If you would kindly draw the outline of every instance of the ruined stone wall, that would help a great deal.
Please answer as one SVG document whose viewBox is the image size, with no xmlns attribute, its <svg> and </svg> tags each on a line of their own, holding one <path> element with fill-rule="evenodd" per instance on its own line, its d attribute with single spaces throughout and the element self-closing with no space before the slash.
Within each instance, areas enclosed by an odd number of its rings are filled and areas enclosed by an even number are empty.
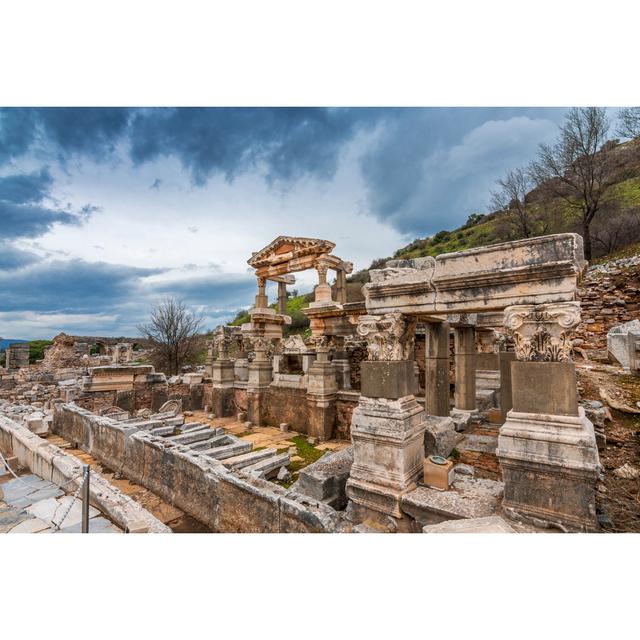
<svg viewBox="0 0 640 640">
<path fill-rule="evenodd" d="M 266 406 L 267 410 L 265 423 L 274 426 L 278 426 L 282 423 L 288 423 L 290 428 L 301 433 L 307 434 L 309 430 L 309 415 L 306 390 L 296 388 L 282 387 L 271 385 L 267 391 Z"/>
<path fill-rule="evenodd" d="M 106 466 L 119 471 L 126 477 L 150 490 L 215 531 L 222 532 L 330 532 L 338 530 L 340 519 L 336 511 L 327 505 L 267 481 L 253 477 L 241 471 L 229 472 L 220 461 L 199 455 L 146 431 L 122 425 L 109 418 L 96 416 L 74 405 L 58 403 L 54 412 L 53 432 L 76 443 Z"/>
<path fill-rule="evenodd" d="M 202 410 L 205 404 L 204 400 L 205 384 L 190 385 L 181 383 L 168 386 L 166 383 L 150 383 L 143 380 L 137 381 L 133 385 L 133 389 L 84 392 L 74 399 L 77 405 L 96 413 L 112 406 L 117 406 L 130 413 L 134 413 L 142 409 L 148 408 L 155 412 L 169 399 L 181 400 L 183 410 Z"/>
<path fill-rule="evenodd" d="M 41 438 L 22 425 L 0 415 L 0 447 L 5 451 L 10 451 L 19 458 L 20 463 L 42 478 L 59 485 L 65 485 L 72 493 L 82 482 L 81 469 L 82 463 L 79 459 Z M 166 533 L 171 533 L 171 530 L 131 498 L 112 485 L 103 477 L 95 473 L 91 475 L 90 490 L 90 503 L 105 513 L 124 530 Z M 78 425 L 70 425 L 69 431 L 78 434 Z"/>
<path fill-rule="evenodd" d="M 606 336 L 610 328 L 640 317 L 640 265 L 631 263 L 628 267 L 623 259 L 590 268 L 578 291 L 578 298 L 581 303 L 581 322 L 575 333 L 574 345 L 586 350 L 606 350 Z M 640 257 L 636 257 L 639 263 Z"/>
</svg>

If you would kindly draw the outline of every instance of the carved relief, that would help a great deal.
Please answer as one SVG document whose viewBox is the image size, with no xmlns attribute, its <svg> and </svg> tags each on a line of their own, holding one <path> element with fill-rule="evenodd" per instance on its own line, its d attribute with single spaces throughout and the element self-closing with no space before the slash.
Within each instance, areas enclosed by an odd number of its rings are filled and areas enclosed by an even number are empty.
<svg viewBox="0 0 640 640">
<path fill-rule="evenodd" d="M 368 360 L 410 360 L 413 356 L 414 340 L 416 319 L 405 316 L 401 313 L 390 313 L 382 316 L 365 315 L 360 318 L 357 327 L 357 334 L 367 341 Z"/>
<path fill-rule="evenodd" d="M 515 345 L 515 349 L 518 360 L 527 361 L 548 361 L 559 362 L 571 360 L 571 341 L 570 336 L 573 330 L 580 322 L 580 306 L 578 302 L 567 303 L 513 306 L 505 308 L 505 327 L 512 333 Z"/>
</svg>

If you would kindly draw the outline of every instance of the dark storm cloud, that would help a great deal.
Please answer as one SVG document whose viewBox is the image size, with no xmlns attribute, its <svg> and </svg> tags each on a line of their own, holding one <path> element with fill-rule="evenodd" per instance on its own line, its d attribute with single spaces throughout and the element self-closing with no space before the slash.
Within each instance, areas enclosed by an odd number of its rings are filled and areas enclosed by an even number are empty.
<svg viewBox="0 0 640 640">
<path fill-rule="evenodd" d="M 425 236 L 441 229 L 451 228 L 462 222 L 472 213 L 485 210 L 495 181 L 507 170 L 526 163 L 532 159 L 537 147 L 562 118 L 565 109 L 525 108 L 429 108 L 425 109 L 406 109 L 385 123 L 375 144 L 361 158 L 361 168 L 367 191 L 367 200 L 371 213 L 402 232 Z"/>
<path fill-rule="evenodd" d="M 0 166 L 14 158 L 22 155 L 26 153 L 35 138 L 35 128 L 34 113 L 32 109 L 16 108 L 2 108 L 0 111 Z"/>
<path fill-rule="evenodd" d="M 3 176 L 5 177 L 0 177 L 0 200 L 18 204 L 41 202 L 48 194 L 53 183 L 53 179 L 47 167 L 39 171 L 31 173 Z"/>
<path fill-rule="evenodd" d="M 165 156 L 176 156 L 190 172 L 195 183 L 201 185 L 217 172 L 230 180 L 239 174 L 262 164 L 266 167 L 267 177 L 270 181 L 291 181 L 308 174 L 323 178 L 330 178 L 335 171 L 339 154 L 344 144 L 350 140 L 359 129 L 373 124 L 383 111 L 367 109 L 281 108 L 181 108 L 177 109 L 147 109 L 138 111 L 132 120 L 130 129 L 131 155 L 135 162 L 141 163 Z"/>
<path fill-rule="evenodd" d="M 63 108 L 4 108 L 0 110 L 0 163 L 18 157 L 27 152 L 36 139 L 52 145 L 61 159 L 73 154 L 81 154 L 99 160 L 112 153 L 126 130 L 132 110 L 125 108 L 65 107 Z"/>
<path fill-rule="evenodd" d="M 124 302 L 135 293 L 139 286 L 141 278 L 162 272 L 162 269 L 148 269 L 98 262 L 92 263 L 77 259 L 68 261 L 55 261 L 48 263 L 39 263 L 12 273 L 0 272 L 0 308 L 4 311 L 41 311 L 63 313 L 93 313 L 112 310 L 114 306 Z"/>
<path fill-rule="evenodd" d="M 42 235 L 51 229 L 54 224 L 79 224 L 89 218 L 98 208 L 86 204 L 77 214 L 70 210 L 60 208 L 56 206 L 48 206 L 42 202 L 49 197 L 49 192 L 53 183 L 53 179 L 47 168 L 36 172 L 11 175 L 0 177 L 0 234 L 3 239 L 11 239 L 23 237 L 33 238 Z"/>
<path fill-rule="evenodd" d="M 360 165 L 366 191 L 368 212 L 404 233 L 423 235 L 463 222 L 470 213 L 485 209 L 494 181 L 506 171 L 530 160 L 537 146 L 561 119 L 565 109 L 523 108 L 152 108 L 138 109 L 96 108 L 5 110 L 0 116 L 0 160 L 21 154 L 40 141 L 63 160 L 76 153 L 98 161 L 112 158 L 114 149 L 127 148 L 133 163 L 141 164 L 171 157 L 179 160 L 196 185 L 204 185 L 212 176 L 221 175 L 230 180 L 247 171 L 260 170 L 268 182 L 285 186 L 306 175 L 327 180 L 334 175 L 342 152 L 359 132 L 376 132 L 375 143 L 363 152 Z M 159 178 L 150 187 L 157 190 L 161 185 Z"/>
<path fill-rule="evenodd" d="M 0 233 L 3 238 L 36 237 L 42 235 L 51 229 L 55 223 L 70 224 L 79 224 L 80 218 L 72 212 L 51 209 L 38 205 L 23 204 L 23 205 L 0 201 Z"/>
<path fill-rule="evenodd" d="M 7 271 L 14 270 L 34 263 L 40 260 L 38 256 L 30 252 L 19 249 L 6 242 L 0 241 L 0 272 L 4 270 Z"/>
</svg>

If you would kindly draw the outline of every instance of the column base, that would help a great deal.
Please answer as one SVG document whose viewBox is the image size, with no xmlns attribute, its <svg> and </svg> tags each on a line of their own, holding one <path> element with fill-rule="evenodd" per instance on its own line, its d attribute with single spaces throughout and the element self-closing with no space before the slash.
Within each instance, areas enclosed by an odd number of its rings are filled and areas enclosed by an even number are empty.
<svg viewBox="0 0 640 640">
<path fill-rule="evenodd" d="M 354 461 L 346 489 L 348 498 L 357 504 L 396 518 L 404 517 L 400 508 L 400 497 L 417 486 L 417 481 L 422 471 L 424 459 L 424 434 L 426 426 L 424 412 L 413 395 L 394 400 L 361 396 L 360 401 L 353 414 L 351 429 L 354 451 Z"/>
<path fill-rule="evenodd" d="M 565 415 L 552 415 L 511 411 L 507 414 L 507 420 L 500 430 L 497 453 L 502 470 L 505 487 L 503 506 L 525 516 L 559 524 L 571 530 L 590 531 L 597 530 L 596 501 L 596 487 L 600 466 L 593 425 L 585 416 L 584 409 L 580 406 L 577 416 Z"/>
</svg>

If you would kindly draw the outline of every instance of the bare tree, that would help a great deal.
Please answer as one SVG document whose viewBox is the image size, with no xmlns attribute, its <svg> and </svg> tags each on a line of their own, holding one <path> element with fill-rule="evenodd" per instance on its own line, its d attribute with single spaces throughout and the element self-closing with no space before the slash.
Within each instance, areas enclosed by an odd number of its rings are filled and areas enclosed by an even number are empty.
<svg viewBox="0 0 640 640">
<path fill-rule="evenodd" d="M 169 375 L 174 375 L 180 372 L 182 365 L 194 357 L 199 342 L 198 335 L 201 329 L 203 319 L 188 310 L 184 303 L 173 298 L 167 298 L 152 308 L 149 322 L 138 327 L 139 332 L 152 343 L 153 349 L 151 358 L 154 364 L 159 370 L 163 370 Z"/>
<path fill-rule="evenodd" d="M 600 207 L 603 196 L 611 185 L 609 172 L 610 154 L 601 152 L 602 145 L 606 142 L 609 126 L 604 108 L 589 107 L 587 108 L 574 108 L 569 111 L 561 128 L 559 138 L 555 146 L 541 145 L 536 160 L 532 165 L 532 173 L 538 183 L 546 182 L 549 190 L 557 197 L 562 198 L 579 219 L 581 223 L 586 260 L 590 260 L 592 256 L 592 248 L 590 226 Z"/>
<path fill-rule="evenodd" d="M 622 137 L 629 138 L 634 138 L 640 136 L 640 107 L 628 107 L 620 110 L 618 113 L 619 124 L 616 133 Z"/>
<path fill-rule="evenodd" d="M 509 214 L 509 221 L 514 228 L 518 237 L 528 238 L 535 235 L 535 222 L 533 209 L 527 201 L 527 195 L 536 185 L 529 171 L 520 168 L 508 172 L 505 177 L 496 181 L 500 189 L 492 192 L 492 204 L 495 209 Z"/>
</svg>

